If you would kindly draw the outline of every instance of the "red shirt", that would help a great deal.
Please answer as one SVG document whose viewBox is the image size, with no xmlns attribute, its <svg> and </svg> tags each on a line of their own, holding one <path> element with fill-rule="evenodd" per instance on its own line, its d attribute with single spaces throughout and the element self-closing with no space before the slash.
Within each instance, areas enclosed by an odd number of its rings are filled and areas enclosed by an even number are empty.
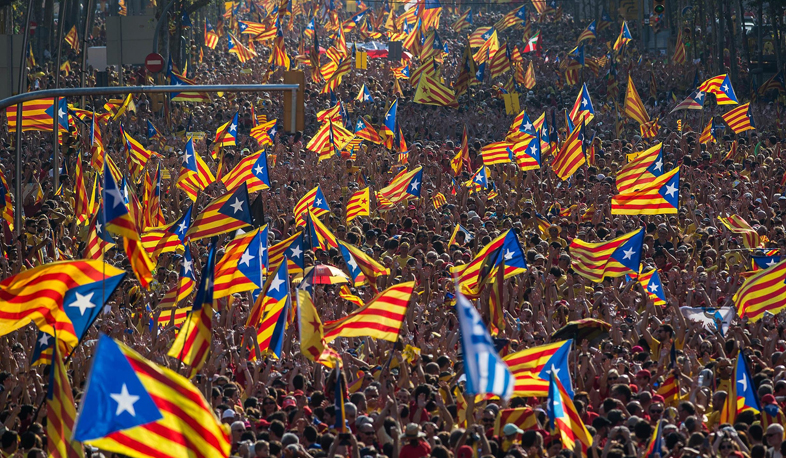
<svg viewBox="0 0 786 458">
<path fill-rule="evenodd" d="M 399 458 L 421 458 L 429 456 L 431 451 L 431 448 L 428 442 L 420 438 L 415 446 L 410 443 L 408 443 L 402 447 L 400 453 Z"/>
</svg>

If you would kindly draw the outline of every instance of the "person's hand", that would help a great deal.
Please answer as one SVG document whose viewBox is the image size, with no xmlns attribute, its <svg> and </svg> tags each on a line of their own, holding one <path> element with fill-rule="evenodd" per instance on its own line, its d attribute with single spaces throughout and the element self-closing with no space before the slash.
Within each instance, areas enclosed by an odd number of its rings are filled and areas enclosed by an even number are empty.
<svg viewBox="0 0 786 458">
<path fill-rule="evenodd" d="M 425 394 L 421 393 L 422 394 L 418 395 L 417 402 L 417 407 L 420 408 L 425 408 L 426 404 L 426 398 Z"/>
</svg>

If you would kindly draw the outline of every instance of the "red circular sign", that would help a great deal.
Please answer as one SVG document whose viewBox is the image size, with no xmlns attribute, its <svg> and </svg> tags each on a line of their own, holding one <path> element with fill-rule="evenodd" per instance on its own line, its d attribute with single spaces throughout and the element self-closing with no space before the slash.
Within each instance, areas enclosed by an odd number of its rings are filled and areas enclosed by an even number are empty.
<svg viewBox="0 0 786 458">
<path fill-rule="evenodd" d="M 145 66 L 148 71 L 152 73 L 158 73 L 163 69 L 164 65 L 164 59 L 160 54 L 156 53 L 150 53 L 145 59 Z"/>
</svg>

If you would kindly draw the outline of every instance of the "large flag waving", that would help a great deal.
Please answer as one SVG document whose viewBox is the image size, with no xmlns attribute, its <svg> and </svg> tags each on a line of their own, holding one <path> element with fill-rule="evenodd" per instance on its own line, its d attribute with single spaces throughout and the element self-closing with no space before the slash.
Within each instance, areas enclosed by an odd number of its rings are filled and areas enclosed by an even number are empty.
<svg viewBox="0 0 786 458">
<path fill-rule="evenodd" d="M 633 215 L 677 214 L 679 206 L 679 197 L 680 179 L 679 166 L 649 183 L 638 188 L 617 195 L 612 198 L 612 214 Z"/>
<path fill-rule="evenodd" d="M 578 238 L 574 239 L 569 247 L 574 260 L 572 267 L 576 273 L 596 283 L 601 283 L 604 277 L 619 277 L 629 274 L 638 274 L 641 259 L 644 231 L 640 230 L 628 233 L 609 241 L 594 243 L 586 242 Z"/>
<path fill-rule="evenodd" d="M 230 455 L 229 430 L 218 422 L 208 402 L 190 381 L 173 371 L 147 360 L 133 350 L 105 335 L 100 335 L 74 430 L 73 440 L 90 444 L 103 450 L 138 458 L 158 458 L 169 456 L 200 458 L 224 458 Z"/>
<path fill-rule="evenodd" d="M 757 272 L 747 278 L 742 286 L 735 294 L 733 298 L 737 311 L 737 315 L 742 319 L 747 318 L 751 323 L 760 320 L 767 313 L 776 314 L 786 307 L 786 261 L 786 259 L 769 268 Z"/>
<path fill-rule="evenodd" d="M 207 260 L 202 273 L 192 309 L 176 337 L 168 353 L 169 357 L 176 358 L 191 367 L 191 375 L 195 374 L 205 363 L 212 339 L 212 324 L 215 302 L 213 294 L 215 259 L 215 243 L 212 243 L 210 249 Z"/>
<path fill-rule="evenodd" d="M 568 450 L 575 450 L 577 443 L 579 443 L 582 451 L 581 455 L 585 455 L 587 451 L 592 445 L 592 438 L 577 411 L 573 402 L 560 381 L 556 373 L 552 373 L 547 404 L 547 411 L 550 429 L 557 432 L 561 438 L 562 446 Z"/>
<path fill-rule="evenodd" d="M 702 92 L 715 94 L 717 105 L 737 104 L 738 100 L 727 74 L 723 74 L 711 78 L 703 82 L 697 89 Z"/>
<path fill-rule="evenodd" d="M 479 395 L 491 394 L 507 400 L 512 396 L 514 388 L 514 378 L 506 364 L 497 352 L 488 330 L 484 324 L 479 313 L 466 297 L 457 292 L 456 310 L 461 334 L 460 341 L 463 354 L 466 380 L 466 392 L 471 395 Z"/>
<path fill-rule="evenodd" d="M 324 324 L 324 334 L 326 342 L 331 342 L 339 337 L 370 337 L 395 342 L 398 338 L 399 333 L 404 321 L 408 305 L 415 286 L 414 282 L 406 282 L 392 286 L 378 295 L 363 307 L 356 310 L 347 316 Z"/>
<path fill-rule="evenodd" d="M 551 373 L 562 373 L 563 380 L 567 380 L 566 390 L 571 398 L 573 395 L 568 364 L 570 351 L 573 339 L 565 340 L 522 350 L 504 357 L 504 359 L 516 379 L 514 392 L 515 396 L 533 396 L 544 397 L 548 395 L 549 382 Z"/>
<path fill-rule="evenodd" d="M 197 217 L 186 234 L 187 239 L 194 241 L 218 235 L 252 225 L 247 187 L 244 181 L 238 188 L 219 197 L 209 203 Z"/>
</svg>

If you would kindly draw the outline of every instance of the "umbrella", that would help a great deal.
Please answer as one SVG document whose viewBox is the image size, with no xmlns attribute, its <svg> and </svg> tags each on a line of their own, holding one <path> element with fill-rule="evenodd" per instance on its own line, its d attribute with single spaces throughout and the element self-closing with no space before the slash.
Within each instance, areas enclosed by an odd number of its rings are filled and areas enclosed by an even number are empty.
<svg viewBox="0 0 786 458">
<path fill-rule="evenodd" d="M 608 337 L 608 333 L 611 328 L 610 324 L 598 319 L 588 318 L 569 322 L 564 326 L 556 331 L 552 335 L 552 340 L 574 339 L 574 342 L 579 343 L 586 338 L 592 345 L 602 339 Z"/>
<path fill-rule="evenodd" d="M 313 270 L 312 279 L 312 284 L 316 285 L 318 284 L 329 285 L 350 283 L 351 281 L 349 277 L 344 272 L 337 268 L 332 266 L 319 264 L 315 266 L 306 268 L 302 276 L 308 276 Z"/>
</svg>

